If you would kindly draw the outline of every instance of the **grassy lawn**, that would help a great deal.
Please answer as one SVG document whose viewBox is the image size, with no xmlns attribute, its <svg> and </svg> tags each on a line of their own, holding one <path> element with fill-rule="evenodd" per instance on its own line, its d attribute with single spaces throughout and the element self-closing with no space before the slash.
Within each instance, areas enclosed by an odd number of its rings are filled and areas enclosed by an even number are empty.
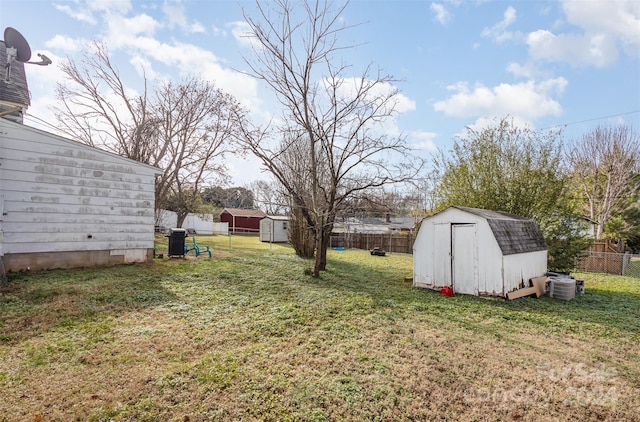
<svg viewBox="0 0 640 422">
<path fill-rule="evenodd" d="M 288 246 L 263 244 L 254 237 L 198 236 L 198 242 L 211 245 L 214 258 L 158 259 L 150 264 L 100 269 L 40 272 L 14 275 L 0 289 L 0 421 L 68 421 L 193 421 L 226 420 L 320 421 L 329 420 L 491 420 L 500 421 L 583 420 L 637 421 L 640 416 L 640 279 L 581 273 L 587 292 L 569 303 L 550 298 L 525 298 L 510 302 L 462 296 L 447 297 L 411 286 L 412 256 L 399 253 L 380 258 L 360 250 L 328 251 L 329 267 L 319 280 L 306 275 L 313 262 L 299 259 Z M 166 251 L 166 238 L 158 237 L 158 252 Z"/>
</svg>

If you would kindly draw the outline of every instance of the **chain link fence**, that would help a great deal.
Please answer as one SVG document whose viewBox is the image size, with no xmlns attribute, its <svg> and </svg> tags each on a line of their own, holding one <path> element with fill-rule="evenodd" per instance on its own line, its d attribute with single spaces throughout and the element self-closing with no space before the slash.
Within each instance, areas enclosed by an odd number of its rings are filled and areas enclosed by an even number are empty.
<svg viewBox="0 0 640 422">
<path fill-rule="evenodd" d="M 589 251 L 587 255 L 578 260 L 577 266 L 577 270 L 583 272 L 593 272 L 613 274 L 626 276 L 640 278 L 640 254 L 600 252 Z"/>
<path fill-rule="evenodd" d="M 329 247 L 343 247 L 370 250 L 377 247 L 388 252 L 392 252 L 413 254 L 413 245 L 415 238 L 415 234 L 411 233 L 396 233 L 390 232 L 385 234 L 363 233 L 333 233 L 331 234 Z"/>
</svg>

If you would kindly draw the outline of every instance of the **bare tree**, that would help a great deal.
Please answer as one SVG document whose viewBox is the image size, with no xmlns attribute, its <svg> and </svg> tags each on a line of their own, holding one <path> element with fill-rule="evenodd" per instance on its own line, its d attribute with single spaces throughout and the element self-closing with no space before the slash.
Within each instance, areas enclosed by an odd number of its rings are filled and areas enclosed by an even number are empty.
<svg viewBox="0 0 640 422">
<path fill-rule="evenodd" d="M 61 68 L 67 79 L 67 83 L 58 83 L 55 96 L 59 103 L 53 108 L 58 122 L 58 128 L 70 136 L 82 142 L 148 164 L 152 164 L 151 153 L 155 149 L 156 129 L 156 121 L 150 114 L 147 90 L 147 79 L 143 75 L 143 91 L 139 94 L 135 94 L 125 86 L 117 68 L 111 61 L 108 49 L 104 43 L 94 41 L 84 53 L 79 65 L 71 60 L 63 61 Z"/>
<path fill-rule="evenodd" d="M 196 211 L 201 202 L 200 193 L 203 183 L 210 182 L 224 174 L 226 168 L 223 163 L 224 154 L 234 151 L 237 125 L 235 120 L 240 113 L 240 106 L 233 97 L 216 88 L 210 83 L 192 78 L 179 84 L 165 83 L 156 91 L 151 111 L 158 121 L 158 141 L 160 148 L 156 148 L 153 155 L 154 164 L 164 169 L 156 184 L 158 198 L 178 198 L 174 205 L 178 220 L 178 226 L 181 226 L 188 213 Z"/>
<path fill-rule="evenodd" d="M 283 215 L 289 210 L 287 197 L 283 191 L 282 187 L 275 181 L 258 180 L 250 183 L 249 188 L 253 193 L 257 207 L 261 209 L 269 215 Z"/>
<path fill-rule="evenodd" d="M 345 200 L 361 191 L 410 178 L 416 174 L 421 165 L 411 153 L 403 137 L 384 136 L 381 123 L 397 114 L 399 92 L 392 86 L 395 81 L 392 77 L 373 72 L 370 65 L 354 77 L 349 76 L 350 66 L 338 64 L 337 53 L 346 48 L 338 45 L 338 35 L 348 27 L 341 24 L 340 15 L 347 5 L 334 8 L 332 4 L 320 1 L 295 3 L 303 10 L 297 17 L 294 5 L 285 0 L 267 3 L 256 3 L 258 18 L 244 14 L 254 41 L 253 56 L 246 60 L 253 76 L 265 82 L 275 93 L 283 109 L 282 123 L 276 125 L 278 130 L 250 129 L 244 126 L 244 143 L 283 186 L 314 234 L 316 249 L 313 275 L 317 277 L 326 267 L 326 255 L 329 238 L 337 213 Z M 290 161 L 282 159 L 283 154 L 295 148 L 305 160 L 296 163 L 301 167 L 296 169 Z M 305 181 L 304 191 L 298 190 L 301 180 Z"/>
<path fill-rule="evenodd" d="M 587 211 L 591 219 L 597 222 L 596 240 L 603 237 L 605 227 L 611 218 L 621 214 L 628 205 L 629 201 L 640 188 L 633 178 L 640 168 L 640 136 L 627 125 L 612 126 L 600 125 L 584 135 L 579 143 L 575 144 L 568 154 L 577 181 L 587 201 Z"/>
<path fill-rule="evenodd" d="M 79 64 L 69 60 L 61 66 L 68 80 L 58 85 L 56 91 L 58 105 L 55 110 L 59 128 L 74 139 L 159 168 L 163 171 L 156 181 L 156 210 L 167 207 L 177 212 L 179 227 L 189 212 L 196 212 L 200 199 L 200 186 L 225 173 L 221 160 L 234 144 L 231 140 L 237 138 L 235 119 L 245 116 L 236 100 L 209 83 L 193 77 L 179 83 L 161 82 L 150 94 L 147 88 L 148 82 L 143 74 L 143 92 L 138 94 L 126 87 L 118 70 L 112 62 L 107 47 L 102 43 L 94 42 Z"/>
</svg>

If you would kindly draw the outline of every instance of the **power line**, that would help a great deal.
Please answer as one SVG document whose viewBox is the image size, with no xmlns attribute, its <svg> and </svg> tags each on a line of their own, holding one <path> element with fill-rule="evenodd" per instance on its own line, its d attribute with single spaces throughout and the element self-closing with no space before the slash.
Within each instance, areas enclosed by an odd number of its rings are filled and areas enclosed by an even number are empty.
<svg viewBox="0 0 640 422">
<path fill-rule="evenodd" d="M 571 125 L 590 122 L 609 118 L 622 116 L 636 113 L 640 113 L 640 110 L 630 111 L 621 113 L 598 117 L 563 124 L 559 124 L 544 128 L 539 129 L 541 130 L 545 130 L 560 127 L 560 126 L 565 127 Z"/>
<path fill-rule="evenodd" d="M 41 123 L 57 131 L 59 130 L 57 127 L 47 121 L 36 116 L 32 114 L 25 114 L 25 119 L 32 119 Z"/>
</svg>

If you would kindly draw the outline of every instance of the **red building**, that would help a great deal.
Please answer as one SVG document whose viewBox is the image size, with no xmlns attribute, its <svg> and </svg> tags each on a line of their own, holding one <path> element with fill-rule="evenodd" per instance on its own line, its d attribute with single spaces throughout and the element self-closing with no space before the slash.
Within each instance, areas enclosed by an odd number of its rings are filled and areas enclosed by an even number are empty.
<svg viewBox="0 0 640 422">
<path fill-rule="evenodd" d="M 227 222 L 229 226 L 229 233 L 252 233 L 259 234 L 260 228 L 260 220 L 268 215 L 260 210 L 248 209 L 224 208 L 220 215 L 220 222 Z"/>
</svg>

